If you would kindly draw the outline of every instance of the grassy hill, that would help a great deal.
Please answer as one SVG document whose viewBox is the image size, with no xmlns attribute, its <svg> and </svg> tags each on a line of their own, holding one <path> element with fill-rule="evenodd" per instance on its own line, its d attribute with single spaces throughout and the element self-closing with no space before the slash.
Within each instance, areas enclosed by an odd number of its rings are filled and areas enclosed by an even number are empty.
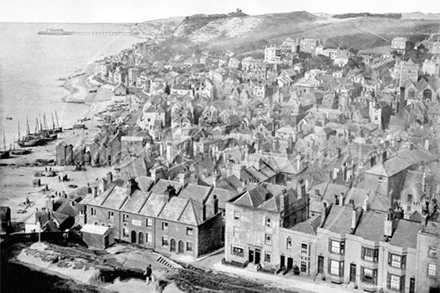
<svg viewBox="0 0 440 293">
<path fill-rule="evenodd" d="M 184 44 L 185 49 L 195 47 L 199 49 L 216 50 L 232 49 L 240 53 L 253 52 L 263 49 L 267 44 L 278 43 L 288 37 L 292 38 L 311 37 L 321 39 L 326 46 L 333 47 L 339 46 L 358 50 L 374 48 L 389 45 L 392 38 L 396 36 L 405 36 L 415 41 L 423 40 L 433 34 L 440 32 L 440 17 L 436 14 L 425 15 L 418 13 L 403 13 L 401 18 L 392 18 L 368 16 L 345 18 L 340 19 L 322 13 L 315 15 L 302 10 L 296 12 L 259 15 L 255 16 L 226 14 L 214 15 L 197 15 L 169 20 L 153 21 L 140 24 L 136 28 L 145 35 L 153 34 L 157 38 L 167 39 L 167 43 L 175 45 Z"/>
</svg>

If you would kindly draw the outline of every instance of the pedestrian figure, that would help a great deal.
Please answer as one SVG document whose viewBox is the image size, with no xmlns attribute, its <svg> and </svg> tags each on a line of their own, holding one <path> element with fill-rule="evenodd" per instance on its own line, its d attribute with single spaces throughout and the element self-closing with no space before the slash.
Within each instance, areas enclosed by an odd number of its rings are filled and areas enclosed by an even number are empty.
<svg viewBox="0 0 440 293">
<path fill-rule="evenodd" d="M 146 276 L 146 284 L 148 285 L 150 283 L 150 279 L 153 283 L 154 281 L 153 275 L 152 272 L 151 265 L 150 263 L 146 269 L 146 272 L 144 273 Z"/>
</svg>

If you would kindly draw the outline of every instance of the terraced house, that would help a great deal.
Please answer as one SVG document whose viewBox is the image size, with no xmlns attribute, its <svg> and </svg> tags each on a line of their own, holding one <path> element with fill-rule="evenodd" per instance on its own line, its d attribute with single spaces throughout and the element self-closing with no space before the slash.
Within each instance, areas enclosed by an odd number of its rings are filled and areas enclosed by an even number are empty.
<svg viewBox="0 0 440 293">
<path fill-rule="evenodd" d="M 194 258 L 223 246 L 224 223 L 223 214 L 219 207 L 219 201 L 225 202 L 224 196 L 230 196 L 230 192 L 217 192 L 221 189 L 192 184 L 184 181 L 187 176 L 179 174 L 180 181 L 173 181 L 161 179 L 155 181 L 147 177 L 129 180 L 124 187 L 109 183 L 105 191 L 98 195 L 95 191 L 94 195 L 83 200 L 81 204 L 85 205 L 85 223 L 96 225 L 114 227 L 115 239 L 128 242 L 158 251 L 165 255 L 178 254 L 184 254 Z"/>
</svg>

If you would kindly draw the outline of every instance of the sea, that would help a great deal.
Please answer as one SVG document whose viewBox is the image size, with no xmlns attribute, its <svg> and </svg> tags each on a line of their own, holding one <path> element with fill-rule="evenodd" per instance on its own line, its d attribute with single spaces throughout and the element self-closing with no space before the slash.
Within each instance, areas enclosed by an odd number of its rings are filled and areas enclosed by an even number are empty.
<svg viewBox="0 0 440 293">
<path fill-rule="evenodd" d="M 0 149 L 9 148 L 18 138 L 19 126 L 20 124 L 20 135 L 24 135 L 26 131 L 26 119 L 28 119 L 31 132 L 35 129 L 36 118 L 46 116 L 47 124 L 52 125 L 52 117 L 57 113 L 59 125 L 65 127 L 71 127 L 82 114 L 86 112 L 89 106 L 82 104 L 65 103 L 63 98 L 70 93 L 63 86 L 64 82 L 57 79 L 66 77 L 82 70 L 89 64 L 101 59 L 106 56 L 116 54 L 125 48 L 143 40 L 132 36 L 74 35 L 41 35 L 36 32 L 48 29 L 62 29 L 66 31 L 80 31 L 111 32 L 129 31 L 130 24 L 76 24 L 54 23 L 0 23 L 0 129 L 3 133 L 0 142 Z"/>
</svg>

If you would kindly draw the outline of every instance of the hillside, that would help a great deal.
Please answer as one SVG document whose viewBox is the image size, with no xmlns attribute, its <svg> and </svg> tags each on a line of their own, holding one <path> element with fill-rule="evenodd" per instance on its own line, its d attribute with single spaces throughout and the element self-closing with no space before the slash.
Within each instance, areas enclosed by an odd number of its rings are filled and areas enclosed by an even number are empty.
<svg viewBox="0 0 440 293">
<path fill-rule="evenodd" d="M 207 15 L 203 14 L 186 17 L 147 22 L 140 24 L 136 27 L 143 35 L 161 39 L 168 39 L 168 44 L 182 43 L 187 48 L 196 47 L 200 49 L 217 50 L 232 49 L 241 53 L 252 52 L 259 49 L 263 49 L 266 44 L 279 43 L 287 37 L 295 38 L 310 37 L 321 39 L 326 46 L 335 47 L 340 46 L 357 50 L 388 46 L 393 36 L 406 36 L 415 41 L 421 40 L 440 32 L 440 18 L 438 14 L 409 13 L 402 13 L 400 18 L 387 18 L 382 15 L 377 17 L 371 14 L 363 17 L 338 18 L 322 13 L 313 14 L 303 11 L 252 16 L 239 12 L 239 13 Z"/>
</svg>

